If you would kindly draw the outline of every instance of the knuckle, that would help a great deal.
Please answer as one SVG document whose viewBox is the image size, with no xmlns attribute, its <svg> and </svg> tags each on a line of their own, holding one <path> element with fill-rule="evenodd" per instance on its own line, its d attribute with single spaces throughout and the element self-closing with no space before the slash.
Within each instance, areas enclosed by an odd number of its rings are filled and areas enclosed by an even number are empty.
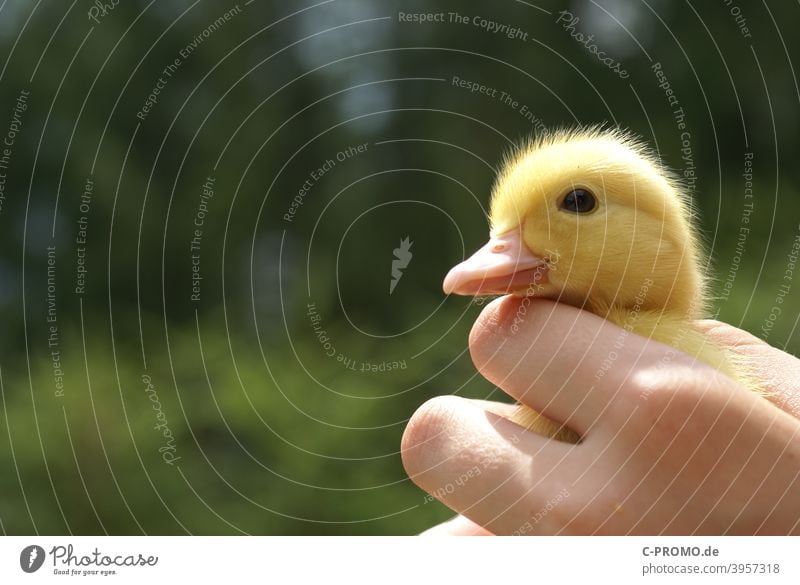
<svg viewBox="0 0 800 585">
<path fill-rule="evenodd" d="M 677 408 L 687 403 L 694 393 L 691 386 L 688 382 L 690 375 L 687 369 L 679 366 L 672 366 L 667 368 L 657 367 L 651 367 L 639 370 L 632 375 L 632 383 L 640 398 L 640 405 L 645 406 L 647 410 L 653 410 L 660 413 L 670 408 Z"/>
<path fill-rule="evenodd" d="M 645 418 L 644 422 L 656 436 L 674 438 L 676 434 L 684 432 L 687 428 L 702 429 L 711 426 L 723 405 L 718 399 L 724 397 L 724 393 L 719 391 L 722 374 L 710 368 L 697 368 L 687 364 L 674 364 L 667 368 L 649 369 L 636 373 L 636 383 L 640 399 L 638 403 Z"/>
</svg>

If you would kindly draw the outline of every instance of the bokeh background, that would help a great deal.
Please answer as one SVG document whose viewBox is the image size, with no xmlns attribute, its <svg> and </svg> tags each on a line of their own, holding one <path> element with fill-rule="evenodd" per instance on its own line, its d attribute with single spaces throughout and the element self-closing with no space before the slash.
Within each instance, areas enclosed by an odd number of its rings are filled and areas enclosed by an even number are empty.
<svg viewBox="0 0 800 585">
<path fill-rule="evenodd" d="M 410 415 L 424 400 L 442 393 L 503 400 L 503 394 L 475 373 L 466 350 L 467 333 L 482 307 L 466 298 L 444 298 L 440 285 L 446 270 L 486 238 L 485 210 L 496 167 L 513 143 L 543 128 L 604 122 L 638 132 L 691 184 L 715 279 L 715 315 L 797 355 L 800 273 L 793 272 L 792 245 L 800 237 L 798 40 L 799 4 L 792 2 L 625 0 L 572 1 L 272 1 L 2 0 L 0 7 L 0 361 L 0 527 L 5 534 L 412 534 L 451 515 L 408 481 L 399 456 L 400 436 Z M 411 245 L 403 274 L 390 291 L 395 251 L 406 237 Z M 409 22 L 400 14 L 441 13 L 443 22 Z M 460 87 L 453 77 L 497 89 L 494 96 Z M 595 50 L 621 64 L 617 71 L 600 62 Z"/>
</svg>

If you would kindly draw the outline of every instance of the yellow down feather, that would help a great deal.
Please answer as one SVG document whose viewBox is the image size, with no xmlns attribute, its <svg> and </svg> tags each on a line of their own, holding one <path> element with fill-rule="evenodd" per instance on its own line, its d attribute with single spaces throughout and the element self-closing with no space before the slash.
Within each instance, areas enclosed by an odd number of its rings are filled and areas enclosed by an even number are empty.
<svg viewBox="0 0 800 585">
<path fill-rule="evenodd" d="M 636 334 L 667 344 L 713 367 L 754 390 L 759 390 L 729 353 L 709 340 L 691 323 L 704 316 L 707 306 L 707 259 L 694 224 L 695 214 L 683 186 L 641 141 L 620 130 L 594 127 L 551 132 L 524 143 L 507 156 L 493 189 L 490 218 L 493 237 L 522 226 L 523 239 L 528 248 L 547 259 L 549 281 L 530 288 L 523 294 L 554 299 L 588 310 Z M 576 434 L 523 406 L 512 420 L 537 432 L 572 442 L 579 440 Z M 577 188 L 590 190 L 598 200 L 597 210 L 588 214 L 565 213 L 558 207 L 565 193 Z"/>
</svg>

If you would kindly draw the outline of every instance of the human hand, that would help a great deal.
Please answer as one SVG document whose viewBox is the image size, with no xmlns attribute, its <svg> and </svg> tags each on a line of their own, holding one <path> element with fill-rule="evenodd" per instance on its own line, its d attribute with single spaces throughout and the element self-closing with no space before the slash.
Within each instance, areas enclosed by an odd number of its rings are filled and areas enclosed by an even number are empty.
<svg viewBox="0 0 800 585">
<path fill-rule="evenodd" d="M 435 534 L 800 534 L 800 361 L 731 326 L 709 320 L 697 324 L 713 341 L 732 348 L 771 394 L 766 398 L 751 392 L 715 370 L 666 345 L 631 334 L 592 313 L 544 300 L 529 302 L 520 323 L 521 299 L 503 296 L 486 307 L 473 328 L 469 344 L 474 363 L 483 376 L 521 402 L 577 431 L 584 438 L 577 446 L 554 441 L 528 431 L 503 418 L 513 406 L 446 396 L 427 401 L 411 418 L 402 441 L 403 462 L 412 480 L 461 515 L 427 532 Z M 613 351 L 616 357 L 609 368 L 606 364 Z"/>
</svg>

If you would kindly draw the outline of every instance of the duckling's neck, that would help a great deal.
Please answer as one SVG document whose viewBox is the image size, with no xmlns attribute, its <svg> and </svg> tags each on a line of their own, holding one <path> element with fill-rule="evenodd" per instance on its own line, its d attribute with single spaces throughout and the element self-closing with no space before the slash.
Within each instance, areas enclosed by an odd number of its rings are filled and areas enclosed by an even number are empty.
<svg viewBox="0 0 800 585">
<path fill-rule="evenodd" d="M 692 266 L 687 266 L 678 277 L 653 274 L 636 282 L 626 282 L 614 291 L 609 300 L 592 294 L 584 301 L 583 306 L 592 312 L 605 317 L 610 314 L 620 315 L 628 319 L 635 318 L 640 313 L 646 313 L 651 316 L 664 315 L 672 318 L 691 321 L 703 317 L 706 309 L 705 283 L 699 271 Z"/>
</svg>

